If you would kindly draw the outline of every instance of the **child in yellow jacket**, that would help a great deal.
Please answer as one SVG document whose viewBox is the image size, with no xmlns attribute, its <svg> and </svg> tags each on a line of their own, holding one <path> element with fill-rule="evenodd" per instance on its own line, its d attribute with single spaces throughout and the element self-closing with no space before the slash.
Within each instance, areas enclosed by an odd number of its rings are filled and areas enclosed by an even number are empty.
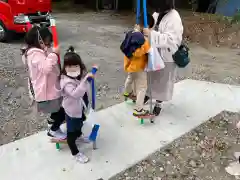
<svg viewBox="0 0 240 180">
<path fill-rule="evenodd" d="M 147 73 L 144 71 L 146 66 L 148 62 L 148 53 L 150 49 L 150 44 L 148 40 L 148 37 L 144 37 L 144 36 L 141 32 L 143 29 L 142 23 L 140 26 L 136 24 L 134 30 L 130 36 L 136 36 L 132 38 L 131 37 L 126 41 L 131 43 L 135 46 L 137 41 L 140 45 L 140 47 L 136 47 L 136 48 L 132 54 L 128 56 L 127 56 L 125 52 L 124 61 L 124 69 L 128 74 L 127 78 L 125 82 L 125 91 L 124 96 L 130 98 L 134 100 L 136 99 L 136 105 L 134 108 L 133 116 L 141 116 L 148 115 L 150 111 L 143 109 L 145 95 L 148 87 L 147 86 Z M 152 16 L 148 14 L 148 17 L 149 27 L 152 28 L 154 24 L 154 20 Z M 143 18 L 142 21 L 143 23 Z"/>
</svg>

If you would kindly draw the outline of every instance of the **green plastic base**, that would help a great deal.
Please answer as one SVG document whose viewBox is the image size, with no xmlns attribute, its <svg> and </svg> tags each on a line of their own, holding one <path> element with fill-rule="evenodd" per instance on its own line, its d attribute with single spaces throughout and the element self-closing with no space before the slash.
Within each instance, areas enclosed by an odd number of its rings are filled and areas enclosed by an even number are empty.
<svg viewBox="0 0 240 180">
<path fill-rule="evenodd" d="M 59 150 L 60 150 L 60 144 L 58 143 L 56 143 L 56 149 Z"/>
<path fill-rule="evenodd" d="M 140 121 L 141 124 L 144 124 L 144 119 L 141 118 Z"/>
</svg>

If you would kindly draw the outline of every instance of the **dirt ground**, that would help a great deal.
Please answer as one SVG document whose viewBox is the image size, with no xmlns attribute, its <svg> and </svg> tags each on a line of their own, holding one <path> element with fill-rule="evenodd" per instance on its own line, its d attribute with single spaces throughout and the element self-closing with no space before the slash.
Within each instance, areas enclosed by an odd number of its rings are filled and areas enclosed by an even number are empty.
<svg viewBox="0 0 240 180">
<path fill-rule="evenodd" d="M 97 95 L 98 100 L 97 105 L 98 109 L 105 108 L 120 102 L 123 100 L 121 96 L 125 77 L 123 70 L 123 57 L 119 49 L 120 44 L 124 36 L 124 32 L 130 29 L 135 16 L 127 14 L 120 15 L 109 12 L 96 13 L 92 12 L 87 12 L 83 13 L 58 13 L 54 14 L 57 20 L 57 25 L 62 51 L 62 56 L 69 45 L 73 45 L 79 53 L 86 64 L 89 68 L 95 63 L 99 65 L 100 69 L 97 78 L 97 86 L 98 90 Z M 29 104 L 28 96 L 26 88 L 26 73 L 22 63 L 19 49 L 23 44 L 23 40 L 20 39 L 8 44 L 0 43 L 0 98 L 1 102 L 0 111 L 0 145 L 7 143 L 46 129 L 46 121 L 48 117 L 43 115 L 39 115 Z M 209 43 L 208 39 L 209 35 L 204 36 L 205 30 L 199 36 L 196 32 L 192 32 L 187 31 L 199 24 L 198 22 L 184 20 L 184 24 L 188 23 L 185 28 L 185 39 L 190 43 L 191 55 L 191 64 L 185 69 L 179 69 L 177 81 L 187 78 L 239 85 L 240 83 L 240 66 L 238 45 L 232 46 L 238 42 L 237 35 L 229 41 L 227 38 L 227 43 L 220 43 L 214 40 L 215 43 Z M 235 27 L 229 27 L 224 32 L 226 37 L 236 31 Z M 134 172 L 130 173 L 128 169 L 128 175 L 124 178 L 133 177 L 137 166 L 132 168 Z M 197 39 L 194 34 L 200 39 L 204 39 L 204 42 L 193 43 Z M 163 156 L 153 156 L 157 163 Z M 153 168 L 157 171 L 154 164 L 150 163 L 149 169 Z M 184 19 L 190 18 L 190 14 L 183 15 Z M 187 138 L 184 142 L 191 144 Z M 174 151 L 180 151 L 179 147 L 174 149 Z M 158 176 L 165 176 L 162 172 Z M 234 118 L 239 118 L 235 114 Z M 202 130 L 207 133 L 207 129 Z M 218 33 L 219 36 L 224 34 Z M 176 164 L 181 162 L 175 161 Z M 176 174 L 176 170 L 172 171 Z M 208 161 L 203 164 L 208 164 Z M 234 131 L 228 133 L 234 133 Z M 184 147 L 180 144 L 179 146 Z"/>
</svg>

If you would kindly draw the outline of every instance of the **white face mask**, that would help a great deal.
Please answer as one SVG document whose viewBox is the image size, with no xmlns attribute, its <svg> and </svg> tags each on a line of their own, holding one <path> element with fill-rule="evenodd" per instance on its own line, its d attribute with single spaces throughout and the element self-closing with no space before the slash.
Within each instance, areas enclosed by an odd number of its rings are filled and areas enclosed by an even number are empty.
<svg viewBox="0 0 240 180">
<path fill-rule="evenodd" d="M 78 66 L 70 66 L 65 68 L 66 72 L 67 75 L 74 78 L 78 77 L 81 73 L 80 67 Z"/>
</svg>

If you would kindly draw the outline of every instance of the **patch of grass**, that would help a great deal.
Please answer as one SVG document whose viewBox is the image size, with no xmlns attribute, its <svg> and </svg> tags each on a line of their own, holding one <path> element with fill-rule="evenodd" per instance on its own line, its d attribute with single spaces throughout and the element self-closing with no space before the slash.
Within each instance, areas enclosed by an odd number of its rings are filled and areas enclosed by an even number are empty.
<svg viewBox="0 0 240 180">
<path fill-rule="evenodd" d="M 240 10 L 238 10 L 236 14 L 232 17 L 231 24 L 238 24 L 240 21 Z"/>
</svg>

